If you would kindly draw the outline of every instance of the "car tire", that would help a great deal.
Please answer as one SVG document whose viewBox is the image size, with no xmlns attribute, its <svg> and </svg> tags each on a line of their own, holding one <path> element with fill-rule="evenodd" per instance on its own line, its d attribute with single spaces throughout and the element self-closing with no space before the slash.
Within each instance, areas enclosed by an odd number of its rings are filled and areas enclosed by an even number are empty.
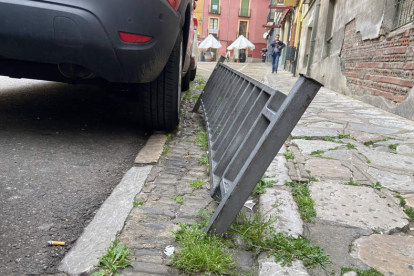
<svg viewBox="0 0 414 276">
<path fill-rule="evenodd" d="M 195 80 L 197 68 L 195 68 L 195 69 L 190 71 L 191 73 L 190 80 L 193 81 Z"/>
<path fill-rule="evenodd" d="M 141 116 L 141 122 L 145 128 L 156 130 L 175 130 L 179 123 L 179 112 L 181 101 L 181 85 L 182 63 L 183 51 L 182 32 L 180 32 L 170 56 L 165 67 L 159 76 L 153 81 L 149 83 L 139 84 L 138 98 L 140 106 Z"/>
<path fill-rule="evenodd" d="M 182 79 L 182 84 L 181 89 L 182 91 L 186 91 L 189 90 L 190 86 L 191 72 L 191 70 L 188 70 L 186 74 Z"/>
</svg>

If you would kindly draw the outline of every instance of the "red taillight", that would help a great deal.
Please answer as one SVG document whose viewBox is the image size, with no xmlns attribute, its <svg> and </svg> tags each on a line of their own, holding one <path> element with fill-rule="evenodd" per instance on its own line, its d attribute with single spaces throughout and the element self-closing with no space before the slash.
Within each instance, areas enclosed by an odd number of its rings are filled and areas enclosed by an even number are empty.
<svg viewBox="0 0 414 276">
<path fill-rule="evenodd" d="M 130 43 L 144 43 L 149 41 L 153 38 L 149 36 L 147 36 L 134 34 L 122 32 L 119 32 L 120 37 L 123 42 Z"/>
<path fill-rule="evenodd" d="M 197 27 L 198 27 L 198 22 L 197 18 L 193 18 L 194 26 Z"/>
<path fill-rule="evenodd" d="M 170 5 L 171 5 L 173 9 L 177 11 L 179 6 L 181 2 L 181 0 L 167 0 Z"/>
</svg>

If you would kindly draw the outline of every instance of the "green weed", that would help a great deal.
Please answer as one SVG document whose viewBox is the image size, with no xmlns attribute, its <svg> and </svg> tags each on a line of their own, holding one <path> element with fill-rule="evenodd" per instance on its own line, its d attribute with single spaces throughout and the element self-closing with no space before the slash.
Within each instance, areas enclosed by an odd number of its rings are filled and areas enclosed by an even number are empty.
<svg viewBox="0 0 414 276">
<path fill-rule="evenodd" d="M 144 202 L 143 201 L 139 201 L 135 200 L 134 202 L 133 200 L 133 205 L 134 207 L 141 206 L 142 206 Z"/>
<path fill-rule="evenodd" d="M 194 188 L 192 189 L 199 189 L 207 183 L 207 180 L 199 179 L 191 181 L 190 182 L 190 186 Z"/>
<path fill-rule="evenodd" d="M 297 137 L 293 137 L 293 139 L 310 140 L 312 140 L 312 138 L 311 137 L 303 136 L 299 136 Z"/>
<path fill-rule="evenodd" d="M 362 186 L 362 185 L 355 182 L 351 180 L 351 181 L 344 183 L 345 185 L 356 186 Z"/>
<path fill-rule="evenodd" d="M 239 235 L 246 244 L 248 250 L 254 250 L 256 253 L 262 251 L 265 246 L 264 241 L 269 231 L 271 224 L 277 220 L 272 218 L 268 219 L 264 218 L 257 212 L 252 216 L 248 217 L 244 211 L 241 211 L 236 218 L 229 229 L 229 233 Z"/>
<path fill-rule="evenodd" d="M 319 150 L 311 152 L 311 156 L 319 157 L 323 157 L 320 155 L 326 152 L 325 151 Z"/>
<path fill-rule="evenodd" d="M 208 154 L 203 154 L 202 156 L 198 161 L 199 163 L 208 165 L 209 163 L 209 158 Z"/>
<path fill-rule="evenodd" d="M 323 252 L 323 249 L 319 246 L 311 244 L 309 240 L 299 237 L 296 239 L 290 236 L 285 235 L 281 233 L 276 233 L 278 234 L 273 234 L 270 238 L 266 239 L 266 244 L 270 249 L 269 255 L 274 256 L 276 261 L 281 263 L 282 266 L 287 265 L 291 265 L 293 261 L 297 259 L 302 260 L 305 267 L 310 268 L 317 267 L 324 268 L 330 263 L 329 256 Z"/>
<path fill-rule="evenodd" d="M 266 192 L 266 188 L 269 188 L 274 186 L 272 185 L 276 183 L 276 181 L 272 180 L 266 180 L 267 176 L 265 174 L 259 181 L 254 189 L 253 194 L 254 195 L 264 194 Z"/>
<path fill-rule="evenodd" d="M 116 271 L 121 268 L 125 268 L 132 265 L 131 264 L 128 259 L 130 253 L 130 249 L 119 242 L 119 241 L 115 240 L 107 250 L 106 254 L 99 258 L 99 263 L 95 266 L 103 268 L 99 271 L 92 274 L 91 276 L 110 276 L 114 275 L 117 276 L 121 276 Z"/>
<path fill-rule="evenodd" d="M 205 86 L 206 85 L 200 85 L 196 87 L 196 90 L 203 90 Z"/>
<path fill-rule="evenodd" d="M 183 203 L 183 197 L 178 195 L 175 195 L 170 198 L 174 200 L 178 203 Z"/>
<path fill-rule="evenodd" d="M 190 89 L 186 91 L 184 95 L 183 99 L 185 102 L 190 100 L 192 96 L 191 90 Z M 193 83 L 191 81 L 190 86 L 191 89 L 193 84 Z"/>
<path fill-rule="evenodd" d="M 377 140 L 373 140 L 365 142 L 363 144 L 368 147 L 374 144 L 375 143 L 386 141 L 393 139 L 394 138 L 388 137 L 386 138 Z"/>
<path fill-rule="evenodd" d="M 396 194 L 396 196 L 400 201 L 400 203 L 399 203 L 401 207 L 405 207 L 406 203 L 406 201 L 400 194 Z"/>
<path fill-rule="evenodd" d="M 299 211 L 300 215 L 301 213 L 301 218 L 306 222 L 314 222 L 313 218 L 316 216 L 316 212 L 314 208 L 314 202 L 310 195 L 309 186 L 307 183 L 288 182 L 285 184 L 291 188 L 293 197 L 297 203 Z"/>
<path fill-rule="evenodd" d="M 223 238 L 219 236 L 203 233 L 203 230 L 200 226 L 200 224 L 194 223 L 189 226 L 179 222 L 180 229 L 174 233 L 178 245 L 177 253 L 172 256 L 172 266 L 180 269 L 189 274 L 204 273 L 210 274 L 215 273 L 219 275 L 235 273 L 236 261 L 229 251 Z"/>
<path fill-rule="evenodd" d="M 339 134 L 338 137 L 338 139 L 351 139 L 355 140 L 356 139 L 349 134 Z"/>
<path fill-rule="evenodd" d="M 396 152 L 398 146 L 400 145 L 397 143 L 395 144 L 391 144 L 387 147 L 391 150 L 391 153 L 397 154 L 397 150 Z"/>
<path fill-rule="evenodd" d="M 199 94 L 196 94 L 192 95 L 191 99 L 194 100 L 198 100 L 198 99 L 200 95 Z"/>
<path fill-rule="evenodd" d="M 353 144 L 347 143 L 346 145 L 347 149 L 352 150 L 352 149 L 356 149 L 356 148 Z"/>
<path fill-rule="evenodd" d="M 162 152 L 163 154 L 167 154 L 170 150 L 171 149 L 167 146 L 163 146 L 163 151 Z"/>
<path fill-rule="evenodd" d="M 347 272 L 353 271 L 357 273 L 358 276 L 384 276 L 383 274 L 373 268 L 371 268 L 367 270 L 363 270 L 351 268 L 347 268 L 343 267 L 341 269 L 341 275 L 345 274 Z"/>
<path fill-rule="evenodd" d="M 204 209 L 200 209 L 197 214 L 196 216 L 200 218 L 202 223 L 201 226 L 202 228 L 206 227 L 209 222 L 212 215 L 213 215 L 213 211 L 208 210 Z"/>
<path fill-rule="evenodd" d="M 197 83 L 201 85 L 206 83 L 207 82 L 203 79 L 200 79 L 196 82 L 199 82 Z"/>
<path fill-rule="evenodd" d="M 197 135 L 195 140 L 195 144 L 199 146 L 204 150 L 208 150 L 208 143 L 207 136 L 207 132 L 203 130 L 200 130 Z"/>
<path fill-rule="evenodd" d="M 410 219 L 412 221 L 414 221 L 414 209 L 410 207 L 406 207 L 404 211 Z"/>
<path fill-rule="evenodd" d="M 380 183 L 381 182 L 376 182 L 373 186 L 374 189 L 379 190 L 383 187 Z"/>
<path fill-rule="evenodd" d="M 335 137 L 329 136 L 325 136 L 327 137 L 322 137 L 322 140 L 332 142 L 336 142 L 335 139 Z"/>
<path fill-rule="evenodd" d="M 294 154 L 291 152 L 286 152 L 288 153 L 284 153 L 284 155 L 286 159 L 287 160 L 292 159 L 293 161 L 294 157 Z"/>
</svg>

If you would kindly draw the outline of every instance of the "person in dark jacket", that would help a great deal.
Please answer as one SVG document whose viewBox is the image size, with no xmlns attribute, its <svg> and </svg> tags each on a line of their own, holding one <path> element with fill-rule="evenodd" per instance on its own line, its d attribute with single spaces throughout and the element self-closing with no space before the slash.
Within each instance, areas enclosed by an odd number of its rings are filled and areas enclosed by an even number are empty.
<svg viewBox="0 0 414 276">
<path fill-rule="evenodd" d="M 272 73 L 276 72 L 277 73 L 279 59 L 281 54 L 282 49 L 286 46 L 285 45 L 282 41 L 279 40 L 279 35 L 275 35 L 275 40 L 270 43 L 270 45 L 272 48 L 271 52 L 272 62 Z"/>
</svg>

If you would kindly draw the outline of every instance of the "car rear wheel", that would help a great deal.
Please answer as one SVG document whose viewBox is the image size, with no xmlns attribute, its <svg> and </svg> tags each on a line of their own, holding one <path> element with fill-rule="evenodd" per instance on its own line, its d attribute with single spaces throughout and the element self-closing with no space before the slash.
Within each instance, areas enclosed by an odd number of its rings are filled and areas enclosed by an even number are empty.
<svg viewBox="0 0 414 276">
<path fill-rule="evenodd" d="M 197 68 L 194 69 L 190 71 L 191 73 L 190 80 L 193 81 L 194 81 L 194 80 L 196 76 L 196 74 Z"/>
<path fill-rule="evenodd" d="M 141 120 L 144 126 L 144 127 L 156 130 L 173 130 L 179 125 L 179 112 L 181 100 L 181 88 L 182 60 L 183 52 L 182 33 L 180 32 L 168 61 L 165 67 L 159 76 L 153 81 L 149 83 L 139 84 L 139 91 L 138 91 L 141 114 Z"/>
</svg>

